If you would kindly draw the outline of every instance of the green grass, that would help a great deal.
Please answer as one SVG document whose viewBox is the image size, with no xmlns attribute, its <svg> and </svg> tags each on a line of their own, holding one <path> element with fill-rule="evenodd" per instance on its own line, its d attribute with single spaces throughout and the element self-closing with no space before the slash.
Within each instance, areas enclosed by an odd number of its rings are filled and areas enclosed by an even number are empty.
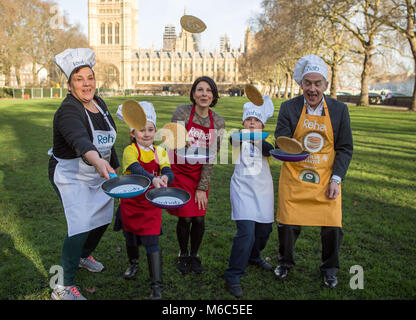
<svg viewBox="0 0 416 320">
<path fill-rule="evenodd" d="M 333 291 L 323 286 L 319 270 L 321 249 L 319 228 L 304 227 L 295 248 L 296 267 L 285 282 L 275 280 L 273 274 L 265 274 L 250 265 L 242 282 L 246 299 L 414 299 L 416 295 L 415 267 L 416 263 L 415 235 L 416 217 L 416 151 L 415 147 L 416 127 L 416 114 L 411 112 L 352 106 L 350 110 L 355 150 L 347 177 L 343 184 L 343 214 L 344 240 L 340 252 L 339 286 Z M 47 151 L 52 144 L 52 117 L 61 101 L 44 99 L 35 101 L 11 100 L 0 100 L 0 299 L 50 299 L 49 281 L 52 275 L 48 272 L 53 265 L 59 265 L 62 243 L 67 230 L 62 207 L 49 181 L 47 172 L 48 160 Z M 159 239 L 163 252 L 164 299 L 235 299 L 224 290 L 223 273 L 227 266 L 236 225 L 230 220 L 229 183 L 233 170 L 233 164 L 216 164 L 211 178 L 209 207 L 206 218 L 206 232 L 199 252 L 206 270 L 203 275 L 180 275 L 175 266 L 178 249 L 175 230 L 177 218 L 163 213 L 163 236 Z M 111 224 L 93 255 L 106 266 L 105 272 L 96 275 L 82 269 L 77 275 L 77 284 L 88 299 L 144 299 L 150 294 L 147 266 L 144 249 L 140 248 L 140 271 L 136 281 L 126 281 L 121 276 L 128 266 L 122 233 L 112 231 Z M 240 128 L 244 98 L 222 98 L 215 110 L 226 119 L 227 129 Z M 139 97 L 154 103 L 158 116 L 158 127 L 169 121 L 172 113 L 177 105 L 188 102 L 188 97 Z M 351 275 L 349 271 L 354 264 L 364 268 L 364 290 L 352 290 L 349 285 Z M 264 254 L 275 267 L 278 242 L 275 225 Z M 128 127 L 116 119 L 119 132 L 116 144 L 119 157 L 128 142 Z M 114 118 L 117 107 L 125 97 L 105 98 Z M 276 192 L 281 163 L 273 159 L 271 166 Z M 264 129 L 273 135 L 278 110 Z M 85 288 L 96 288 L 95 294 L 88 293 Z"/>
</svg>

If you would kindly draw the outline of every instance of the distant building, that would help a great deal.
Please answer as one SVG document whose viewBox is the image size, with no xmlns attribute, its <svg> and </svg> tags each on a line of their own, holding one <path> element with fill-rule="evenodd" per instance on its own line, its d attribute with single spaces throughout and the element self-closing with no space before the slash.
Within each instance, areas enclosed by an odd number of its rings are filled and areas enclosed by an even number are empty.
<svg viewBox="0 0 416 320">
<path fill-rule="evenodd" d="M 138 0 L 88 0 L 88 35 L 89 43 L 96 54 L 97 65 L 96 70 L 98 87 L 132 89 L 155 85 L 164 86 L 172 84 L 190 84 L 199 76 L 205 75 L 213 78 L 218 84 L 231 85 L 239 83 L 240 79 L 238 64 L 238 59 L 242 53 L 242 48 L 231 48 L 228 41 L 226 45 L 226 50 L 208 52 L 201 50 L 201 39 L 199 34 L 194 35 L 182 29 L 178 36 L 173 25 L 166 25 L 163 35 L 163 46 L 162 50 L 148 49 L 139 49 L 138 34 Z"/>
<path fill-rule="evenodd" d="M 220 52 L 230 52 L 231 50 L 230 38 L 225 34 L 224 36 L 220 37 Z"/>
<path fill-rule="evenodd" d="M 175 47 L 176 39 L 176 33 L 175 26 L 173 25 L 166 25 L 165 27 L 165 31 L 163 35 L 163 51 L 173 51 Z"/>
<path fill-rule="evenodd" d="M 18 71 L 13 67 L 11 68 L 9 82 L 9 87 L 15 88 L 22 87 L 31 86 L 34 84 L 33 69 L 33 63 L 28 62 L 23 65 Z M 35 69 L 37 72 L 37 80 L 39 84 L 35 86 L 40 86 L 45 85 L 48 77 L 48 73 L 46 69 L 36 64 Z M 6 84 L 6 77 L 4 74 L 0 74 L 0 87 L 4 87 Z"/>
</svg>

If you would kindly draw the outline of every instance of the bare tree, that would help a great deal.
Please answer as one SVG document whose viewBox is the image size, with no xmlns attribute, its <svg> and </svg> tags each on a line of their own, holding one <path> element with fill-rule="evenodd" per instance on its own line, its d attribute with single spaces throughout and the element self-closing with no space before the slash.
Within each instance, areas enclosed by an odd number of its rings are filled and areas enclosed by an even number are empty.
<svg viewBox="0 0 416 320">
<path fill-rule="evenodd" d="M 381 21 L 386 25 L 396 31 L 402 36 L 407 39 L 413 56 L 414 64 L 414 73 L 416 76 L 416 5 L 415 0 L 389 0 L 387 1 L 383 1 L 382 8 L 382 14 Z M 415 79 L 413 91 L 413 96 L 412 103 L 409 109 L 416 112 L 416 79 Z"/>
<path fill-rule="evenodd" d="M 330 0 L 323 2 L 320 0 L 315 1 L 323 7 L 319 15 L 329 20 L 342 26 L 351 33 L 358 45 L 352 51 L 362 56 L 363 60 L 362 64 L 361 83 L 360 105 L 369 105 L 368 90 L 368 86 L 370 78 L 372 63 L 371 59 L 376 52 L 376 48 L 382 44 L 380 37 L 385 28 L 381 18 L 381 0 Z"/>
</svg>

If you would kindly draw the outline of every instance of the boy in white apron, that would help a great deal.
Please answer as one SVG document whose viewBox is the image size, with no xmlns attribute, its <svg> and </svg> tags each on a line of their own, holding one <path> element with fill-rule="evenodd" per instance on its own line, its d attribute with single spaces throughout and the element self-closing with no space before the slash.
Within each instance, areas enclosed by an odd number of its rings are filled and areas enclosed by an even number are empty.
<svg viewBox="0 0 416 320">
<path fill-rule="evenodd" d="M 227 290 L 236 297 L 242 297 L 243 291 L 240 282 L 240 278 L 244 273 L 248 262 L 266 271 L 272 271 L 272 266 L 261 258 L 261 252 L 265 247 L 271 231 L 274 218 L 274 199 L 273 182 L 269 165 L 269 151 L 274 148 L 274 137 L 270 136 L 264 140 L 243 140 L 240 145 L 236 142 L 232 142 L 233 151 L 239 151 L 230 185 L 230 197 L 232 209 L 232 220 L 236 220 L 237 232 L 234 238 L 228 266 L 225 272 Z M 263 129 L 267 119 L 273 115 L 274 107 L 270 97 L 264 96 L 264 104 L 259 107 L 250 102 L 244 105 L 243 114 L 243 125 L 246 130 L 254 131 Z"/>
</svg>

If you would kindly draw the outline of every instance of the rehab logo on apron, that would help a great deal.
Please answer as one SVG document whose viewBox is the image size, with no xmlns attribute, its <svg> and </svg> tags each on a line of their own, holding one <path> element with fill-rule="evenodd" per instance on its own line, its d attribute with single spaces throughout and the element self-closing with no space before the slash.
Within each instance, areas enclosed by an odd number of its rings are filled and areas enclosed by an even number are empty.
<svg viewBox="0 0 416 320">
<path fill-rule="evenodd" d="M 87 165 L 81 157 L 72 159 L 62 159 L 55 157 L 58 163 L 55 169 L 54 178 L 54 182 L 58 189 L 61 196 L 68 227 L 68 237 L 92 230 L 103 225 L 111 223 L 113 217 L 114 203 L 114 199 L 105 194 L 101 188 L 102 183 L 107 180 L 98 174 L 93 166 Z M 109 161 L 111 157 L 111 150 L 116 139 L 116 132 L 107 117 L 99 106 L 95 104 L 107 123 L 110 129 L 109 131 L 99 130 L 95 130 L 88 113 L 86 112 L 93 138 L 93 143 L 103 158 Z M 108 137 L 105 141 L 102 137 Z"/>
<path fill-rule="evenodd" d="M 332 173 L 332 169 L 335 157 L 333 129 L 328 109 L 324 100 L 324 116 L 306 114 L 306 106 L 304 105 L 302 113 L 293 136 L 297 141 L 303 141 L 304 148 L 310 152 L 310 156 L 305 160 L 297 162 L 283 162 L 279 182 L 277 217 L 277 221 L 283 224 L 311 226 L 334 226 L 341 227 L 342 216 L 341 203 L 341 186 L 339 187 L 340 193 L 336 199 L 329 199 L 326 195 Z"/>
</svg>

